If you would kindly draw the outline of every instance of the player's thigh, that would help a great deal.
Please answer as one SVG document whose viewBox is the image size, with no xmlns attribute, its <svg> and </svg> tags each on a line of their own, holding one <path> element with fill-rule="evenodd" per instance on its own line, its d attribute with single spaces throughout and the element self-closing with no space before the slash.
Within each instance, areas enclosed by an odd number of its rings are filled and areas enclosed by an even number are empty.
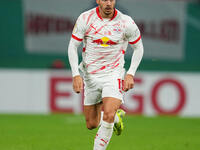
<svg viewBox="0 0 200 150">
<path fill-rule="evenodd" d="M 104 113 L 103 120 L 110 122 L 113 122 L 114 121 L 114 117 L 116 113 L 117 109 L 119 109 L 122 103 L 123 102 L 119 99 L 112 97 L 105 97 L 102 99 L 103 103 Z"/>
<path fill-rule="evenodd" d="M 115 111 L 116 113 L 117 109 L 119 109 L 122 103 L 123 102 L 119 99 L 112 97 L 105 97 L 102 99 L 103 103 L 104 112 L 110 111 L 108 112 L 113 111 L 111 112 Z"/>
<path fill-rule="evenodd" d="M 96 123 L 94 122 L 99 123 L 101 115 L 102 106 L 102 102 L 100 102 L 100 103 L 92 105 L 84 105 L 84 112 L 85 118 L 87 123 L 94 123 L 94 124 Z"/>
</svg>

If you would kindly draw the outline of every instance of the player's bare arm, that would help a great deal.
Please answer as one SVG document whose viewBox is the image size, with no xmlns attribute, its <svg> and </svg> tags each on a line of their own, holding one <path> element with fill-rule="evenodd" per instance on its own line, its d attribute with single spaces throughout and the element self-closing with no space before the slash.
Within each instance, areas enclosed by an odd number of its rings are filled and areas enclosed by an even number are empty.
<svg viewBox="0 0 200 150">
<path fill-rule="evenodd" d="M 134 86 L 134 76 L 130 74 L 126 74 L 124 80 L 124 91 L 127 91 L 133 88 Z"/>
<path fill-rule="evenodd" d="M 81 76 L 79 75 L 75 76 L 73 78 L 73 89 L 76 93 L 80 93 L 83 89 L 83 80 Z"/>
</svg>

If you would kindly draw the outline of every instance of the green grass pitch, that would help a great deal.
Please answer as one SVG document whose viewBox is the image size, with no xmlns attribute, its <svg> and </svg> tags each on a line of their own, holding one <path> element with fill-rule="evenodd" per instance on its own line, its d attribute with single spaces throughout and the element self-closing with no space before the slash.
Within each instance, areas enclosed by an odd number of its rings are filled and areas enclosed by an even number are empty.
<svg viewBox="0 0 200 150">
<path fill-rule="evenodd" d="M 10 115 L 0 114 L 0 150 L 93 150 L 93 141 L 97 130 L 90 130 L 86 129 L 84 117 L 81 115 L 64 114 L 42 115 Z M 126 116 L 124 120 L 125 128 L 121 136 L 117 136 L 113 134 L 112 139 L 107 149 L 108 150 L 200 150 L 200 118 L 191 118 L 169 117 L 152 117 L 130 116 Z"/>
</svg>

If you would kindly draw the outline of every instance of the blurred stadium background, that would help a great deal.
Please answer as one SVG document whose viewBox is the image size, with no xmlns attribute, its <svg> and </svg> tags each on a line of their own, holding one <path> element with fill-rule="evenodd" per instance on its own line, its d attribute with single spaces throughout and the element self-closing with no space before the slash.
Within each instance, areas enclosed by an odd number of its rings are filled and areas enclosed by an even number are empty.
<svg viewBox="0 0 200 150">
<path fill-rule="evenodd" d="M 88 9 L 96 6 L 95 0 L 0 0 L 0 58 L 0 150 L 23 150 L 42 149 L 53 150 L 58 149 L 77 150 L 80 145 L 83 149 L 92 149 L 92 141 L 96 131 L 87 132 L 85 128 L 82 113 L 83 94 L 78 95 L 73 93 L 71 73 L 67 56 L 67 49 L 72 30 L 76 20 L 80 13 Z M 184 0 L 117 0 L 117 8 L 121 11 L 133 17 L 141 31 L 143 41 L 145 50 L 144 56 L 135 78 L 135 88 L 127 93 L 125 97 L 125 102 L 122 107 L 130 115 L 127 121 L 137 125 L 128 131 L 133 131 L 133 135 L 126 131 L 121 138 L 122 144 L 111 146 L 107 149 L 121 150 L 120 146 L 126 145 L 126 150 L 166 150 L 188 150 L 197 150 L 200 146 L 200 104 L 200 96 L 199 96 L 200 84 L 200 1 Z M 132 51 L 129 47 L 126 53 L 126 60 L 125 69 L 129 67 L 129 62 L 131 58 Z M 156 146 L 156 140 L 165 138 L 168 140 Z M 76 135 L 86 140 L 81 142 L 71 135 Z M 146 139 L 148 146 L 144 146 L 140 140 Z M 53 113 L 70 113 L 63 115 L 56 115 Z M 179 117 L 166 118 L 163 115 Z M 81 61 L 81 48 L 79 48 L 79 55 Z M 133 143 L 133 148 L 125 143 Z M 135 115 L 140 115 L 144 117 L 135 117 Z M 79 133 L 72 133 L 75 129 Z M 149 133 L 143 137 L 141 134 Z M 131 128 L 131 123 L 126 125 Z M 173 136 L 177 130 L 176 137 Z M 73 143 L 70 139 L 77 141 Z M 182 116 L 186 119 L 181 120 Z M 147 130 L 148 127 L 153 130 Z M 163 117 L 155 117 L 159 115 Z M 37 138 L 41 143 L 37 142 Z M 36 135 L 37 132 L 41 133 Z"/>
</svg>

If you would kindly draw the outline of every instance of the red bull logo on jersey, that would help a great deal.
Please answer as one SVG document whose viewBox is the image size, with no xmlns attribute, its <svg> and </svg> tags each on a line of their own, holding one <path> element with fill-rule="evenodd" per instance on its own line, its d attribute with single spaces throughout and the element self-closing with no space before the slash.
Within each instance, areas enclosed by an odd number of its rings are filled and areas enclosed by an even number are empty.
<svg viewBox="0 0 200 150">
<path fill-rule="evenodd" d="M 117 43 L 111 40 L 107 37 L 103 37 L 103 38 L 95 40 L 93 40 L 93 43 L 98 43 L 96 44 L 100 45 L 104 47 L 107 47 L 112 45 L 116 45 Z"/>
</svg>

